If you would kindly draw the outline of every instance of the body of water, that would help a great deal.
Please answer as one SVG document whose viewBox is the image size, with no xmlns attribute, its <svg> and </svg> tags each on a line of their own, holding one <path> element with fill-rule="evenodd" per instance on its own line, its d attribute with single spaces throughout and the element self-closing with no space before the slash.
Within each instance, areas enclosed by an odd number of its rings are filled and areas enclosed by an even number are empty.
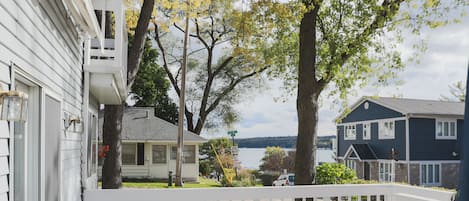
<svg viewBox="0 0 469 201">
<path fill-rule="evenodd" d="M 239 148 L 238 158 L 241 163 L 241 166 L 245 168 L 252 169 L 258 169 L 265 152 L 266 148 Z M 323 162 L 335 162 L 334 158 L 333 157 L 333 152 L 332 150 L 324 149 L 318 149 L 316 155 L 316 163 Z M 294 150 L 294 149 L 284 149 L 286 152 Z"/>
</svg>

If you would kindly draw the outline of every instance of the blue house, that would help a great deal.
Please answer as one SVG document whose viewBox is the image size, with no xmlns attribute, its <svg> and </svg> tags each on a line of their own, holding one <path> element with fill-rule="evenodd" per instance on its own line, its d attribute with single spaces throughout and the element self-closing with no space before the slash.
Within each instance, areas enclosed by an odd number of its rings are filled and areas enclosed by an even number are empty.
<svg viewBox="0 0 469 201">
<path fill-rule="evenodd" d="M 461 138 L 463 133 L 464 103 L 455 102 L 377 97 L 364 97 L 352 106 L 348 113 L 342 114 L 337 120 L 337 155 L 338 161 L 355 170 L 359 178 L 367 180 L 376 180 L 382 182 L 403 182 L 415 185 L 430 186 L 440 186 L 450 188 L 455 188 L 458 180 L 458 173 L 460 160 Z"/>
</svg>

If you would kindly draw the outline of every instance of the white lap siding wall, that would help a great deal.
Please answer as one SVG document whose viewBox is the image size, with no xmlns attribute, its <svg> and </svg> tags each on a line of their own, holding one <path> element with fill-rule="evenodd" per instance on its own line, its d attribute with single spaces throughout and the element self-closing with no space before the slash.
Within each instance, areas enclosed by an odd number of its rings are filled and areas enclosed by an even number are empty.
<svg viewBox="0 0 469 201">
<path fill-rule="evenodd" d="M 17 67 L 18 71 L 24 72 L 27 78 L 37 83 L 40 88 L 55 94 L 60 98 L 62 117 L 66 114 L 83 119 L 81 114 L 82 96 L 82 44 L 78 34 L 73 24 L 69 19 L 63 6 L 61 0 L 1 0 L 0 5 L 0 82 L 5 86 L 11 82 L 9 75 L 9 67 L 13 62 Z M 81 172 L 81 143 L 82 135 L 80 130 L 69 129 L 66 133 L 62 131 L 65 126 L 61 126 L 60 147 L 60 173 L 61 181 L 60 185 L 62 201 L 69 201 L 81 200 L 81 186 L 80 182 Z M 4 147 L 9 138 L 8 129 L 5 122 L 0 122 L 0 201 L 8 200 L 5 192 L 9 192 L 6 176 L 9 172 L 7 160 L 8 152 Z"/>
</svg>

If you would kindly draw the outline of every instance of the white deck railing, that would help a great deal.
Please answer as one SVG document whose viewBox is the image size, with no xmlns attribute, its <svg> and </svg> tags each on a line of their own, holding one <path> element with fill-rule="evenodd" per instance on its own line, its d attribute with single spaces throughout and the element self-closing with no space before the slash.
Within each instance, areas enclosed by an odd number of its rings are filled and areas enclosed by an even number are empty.
<svg viewBox="0 0 469 201">
<path fill-rule="evenodd" d="M 265 201 L 305 200 L 324 201 L 452 201 L 454 193 L 450 192 L 412 186 L 395 184 L 358 184 L 356 185 L 323 185 L 303 186 L 281 187 L 254 187 L 232 188 L 210 188 L 188 189 L 121 189 L 90 190 L 85 191 L 85 197 L 84 201 L 101 201 L 105 200 L 120 201 Z"/>
</svg>

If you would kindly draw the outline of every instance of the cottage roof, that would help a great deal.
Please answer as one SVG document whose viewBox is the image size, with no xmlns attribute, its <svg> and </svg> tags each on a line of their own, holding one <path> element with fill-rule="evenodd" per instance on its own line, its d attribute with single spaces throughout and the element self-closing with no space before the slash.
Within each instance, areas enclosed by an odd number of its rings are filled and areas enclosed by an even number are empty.
<svg viewBox="0 0 469 201">
<path fill-rule="evenodd" d="M 426 100 L 412 99 L 398 98 L 382 97 L 377 98 L 369 98 L 369 100 L 390 108 L 391 109 L 395 110 L 404 114 L 425 115 L 453 115 L 464 116 L 464 110 L 465 106 L 464 102 L 441 101 L 435 100 Z"/>
<path fill-rule="evenodd" d="M 370 97 L 364 96 L 354 104 L 351 107 L 351 112 L 358 107 L 363 103 L 367 101 L 373 102 L 406 115 L 414 115 L 437 116 L 464 116 L 464 110 L 465 106 L 464 102 L 445 101 L 435 100 L 411 99 L 404 98 L 384 97 Z M 349 113 L 343 113 L 335 120 L 340 120 L 346 117 Z"/>
<path fill-rule="evenodd" d="M 175 125 L 164 120 L 154 116 L 154 109 L 150 107 L 129 107 L 125 109 L 123 117 L 122 140 L 143 141 L 153 141 L 176 142 L 178 133 L 178 127 Z M 184 130 L 184 142 L 194 142 L 199 143 L 206 142 L 207 140 L 192 132 Z M 102 140 L 102 132 L 103 118 L 100 114 L 99 123 L 99 139 Z"/>
</svg>

